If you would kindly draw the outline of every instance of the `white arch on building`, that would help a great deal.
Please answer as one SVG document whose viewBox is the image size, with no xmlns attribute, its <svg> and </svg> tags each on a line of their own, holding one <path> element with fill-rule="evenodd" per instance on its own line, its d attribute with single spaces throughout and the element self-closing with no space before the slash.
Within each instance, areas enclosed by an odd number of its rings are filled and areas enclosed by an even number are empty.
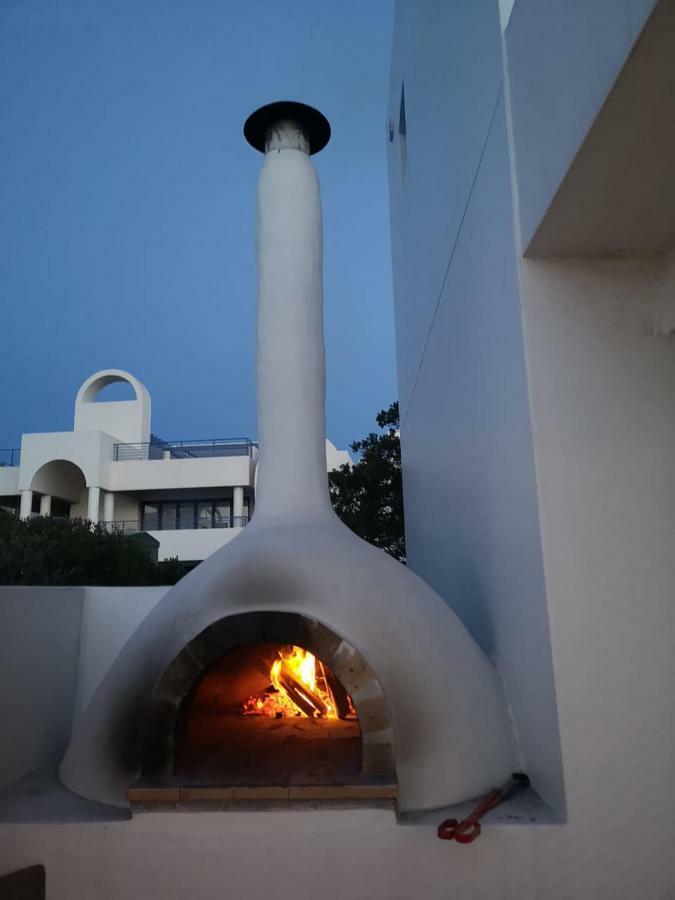
<svg viewBox="0 0 675 900">
<path fill-rule="evenodd" d="M 95 373 L 85 380 L 79 389 L 75 400 L 74 431 L 103 431 L 111 434 L 121 443 L 146 443 L 150 440 L 151 399 L 147 388 L 130 373 L 120 369 L 106 369 Z M 128 383 L 135 393 L 135 400 L 107 401 L 103 403 L 96 403 L 96 399 L 101 390 L 112 383 Z"/>
</svg>

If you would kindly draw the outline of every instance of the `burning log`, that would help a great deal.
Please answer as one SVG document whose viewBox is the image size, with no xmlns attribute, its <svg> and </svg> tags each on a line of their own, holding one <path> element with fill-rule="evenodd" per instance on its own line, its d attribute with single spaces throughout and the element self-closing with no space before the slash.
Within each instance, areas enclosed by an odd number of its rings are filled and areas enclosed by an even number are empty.
<svg viewBox="0 0 675 900">
<path fill-rule="evenodd" d="M 338 718 L 343 719 L 347 719 L 352 712 L 347 692 L 335 676 L 331 669 L 325 666 L 321 662 L 321 670 L 327 687 L 333 699 Z"/>
<path fill-rule="evenodd" d="M 325 716 L 328 712 L 328 708 L 320 696 L 297 677 L 293 670 L 287 664 L 283 659 L 277 675 L 280 686 L 297 706 L 310 717 L 318 713 Z"/>
<path fill-rule="evenodd" d="M 288 645 L 277 651 L 278 655 L 269 668 L 269 677 L 272 683 L 264 691 L 249 697 L 242 707 L 244 716 L 264 715 L 272 718 L 286 716 L 303 715 L 331 719 L 338 718 L 343 719 L 355 717 L 350 697 L 332 672 L 309 652 L 300 647 Z M 256 671 L 264 671 L 269 658 L 266 652 L 260 652 L 253 664 Z"/>
</svg>

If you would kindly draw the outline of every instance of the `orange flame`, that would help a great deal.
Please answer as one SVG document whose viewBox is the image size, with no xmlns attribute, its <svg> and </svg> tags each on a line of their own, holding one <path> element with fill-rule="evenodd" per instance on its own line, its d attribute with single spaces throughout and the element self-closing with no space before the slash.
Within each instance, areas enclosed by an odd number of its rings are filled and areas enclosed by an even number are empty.
<svg viewBox="0 0 675 900">
<path fill-rule="evenodd" d="M 270 670 L 270 678 L 274 691 L 270 688 L 264 694 L 251 696 L 242 707 L 243 715 L 266 715 L 272 718 L 278 718 L 286 716 L 302 716 L 338 719 L 336 705 L 323 664 L 317 661 L 314 655 L 300 647 L 294 645 L 279 651 L 279 658 L 274 661 Z"/>
</svg>

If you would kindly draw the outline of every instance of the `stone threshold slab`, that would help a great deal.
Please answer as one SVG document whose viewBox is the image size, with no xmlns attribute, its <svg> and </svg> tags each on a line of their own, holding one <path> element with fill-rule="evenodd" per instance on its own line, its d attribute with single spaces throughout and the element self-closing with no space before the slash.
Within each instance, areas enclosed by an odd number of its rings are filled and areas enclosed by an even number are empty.
<svg viewBox="0 0 675 900">
<path fill-rule="evenodd" d="M 136 785 L 129 788 L 127 794 L 129 802 L 136 811 L 145 806 L 171 807 L 188 804 L 258 802 L 291 803 L 297 801 L 368 801 L 381 800 L 394 801 L 397 797 L 397 784 L 373 784 L 328 785 L 256 786 L 152 786 Z"/>
</svg>

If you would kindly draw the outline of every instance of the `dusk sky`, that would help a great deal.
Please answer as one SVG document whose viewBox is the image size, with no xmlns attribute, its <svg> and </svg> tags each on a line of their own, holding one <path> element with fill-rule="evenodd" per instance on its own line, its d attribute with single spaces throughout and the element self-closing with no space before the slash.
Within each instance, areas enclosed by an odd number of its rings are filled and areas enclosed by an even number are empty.
<svg viewBox="0 0 675 900">
<path fill-rule="evenodd" d="M 255 398 L 255 189 L 262 158 L 243 141 L 242 126 L 248 114 L 264 103 L 291 98 L 319 107 L 334 129 L 330 145 L 314 159 L 321 179 L 324 213 L 328 436 L 341 448 L 375 428 L 374 415 L 396 398 L 385 144 L 386 101 L 393 14 L 391 0 L 291 0 L 287 2 L 216 0 L 4 0 L 0 5 L 0 256 L 3 400 L 0 406 L 0 448 L 18 447 L 21 432 L 71 430 L 75 394 L 81 382 L 97 369 L 126 368 L 148 386 L 153 402 L 153 431 L 166 439 L 257 436 Z"/>
</svg>

